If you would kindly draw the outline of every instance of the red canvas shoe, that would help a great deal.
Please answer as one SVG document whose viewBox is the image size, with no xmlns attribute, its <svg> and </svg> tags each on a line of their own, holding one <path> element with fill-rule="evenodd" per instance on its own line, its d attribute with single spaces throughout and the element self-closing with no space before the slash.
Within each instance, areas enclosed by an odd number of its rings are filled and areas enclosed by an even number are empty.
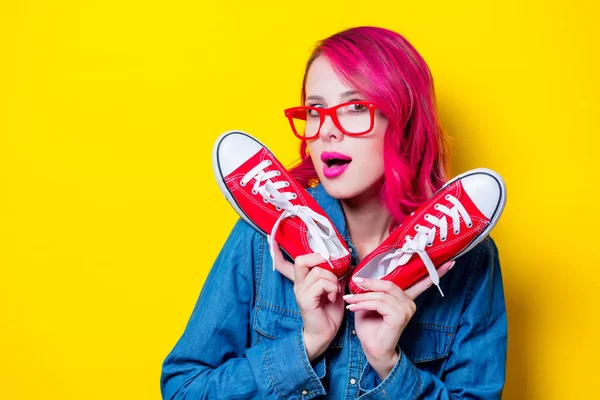
<svg viewBox="0 0 600 400">
<path fill-rule="evenodd" d="M 331 270 L 339 279 L 344 276 L 350 263 L 351 256 L 344 240 L 320 206 L 290 175 L 270 151 L 256 139 L 242 131 L 230 131 L 222 134 L 217 140 L 213 148 L 213 169 L 220 188 L 227 199 L 240 216 L 260 232 L 273 238 L 289 256 L 294 259 L 298 256 L 318 252 L 327 262 L 318 266 Z M 269 239 L 269 249 L 273 258 L 273 241 Z"/>
<path fill-rule="evenodd" d="M 469 251 L 484 239 L 496 224 L 504 208 L 506 200 L 506 189 L 502 178 L 495 172 L 488 169 L 474 169 L 458 176 L 447 183 L 413 213 L 375 250 L 361 261 L 353 273 L 354 277 L 388 280 L 393 282 L 403 290 L 409 287 L 428 274 L 443 296 L 439 283 L 439 277 L 436 269 L 446 262 L 457 258 Z M 356 294 L 368 291 L 352 280 L 349 285 L 352 292 Z"/>
</svg>

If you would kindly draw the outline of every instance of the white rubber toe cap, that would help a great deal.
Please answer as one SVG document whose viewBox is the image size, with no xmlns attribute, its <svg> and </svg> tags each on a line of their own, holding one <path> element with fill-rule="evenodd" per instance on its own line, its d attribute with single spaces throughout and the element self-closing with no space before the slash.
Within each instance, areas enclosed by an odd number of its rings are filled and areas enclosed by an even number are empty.
<svg viewBox="0 0 600 400">
<path fill-rule="evenodd" d="M 504 183 L 498 174 L 491 171 L 481 170 L 468 175 L 462 179 L 462 185 L 465 191 L 484 216 L 485 215 L 490 220 L 498 210 L 501 209 L 505 190 Z"/>
<path fill-rule="evenodd" d="M 238 131 L 231 131 L 222 134 L 217 140 L 213 149 L 213 169 L 220 171 L 222 177 L 225 177 L 234 171 L 263 148 L 262 144 L 244 132 Z"/>
</svg>

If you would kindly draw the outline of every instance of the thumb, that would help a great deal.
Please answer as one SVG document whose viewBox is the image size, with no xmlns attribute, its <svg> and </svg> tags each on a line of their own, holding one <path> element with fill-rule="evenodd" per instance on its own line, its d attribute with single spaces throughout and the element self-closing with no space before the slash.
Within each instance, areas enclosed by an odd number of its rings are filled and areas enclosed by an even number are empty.
<svg viewBox="0 0 600 400">
<path fill-rule="evenodd" d="M 294 264 L 289 262 L 284 259 L 283 254 L 277 242 L 273 238 L 273 258 L 275 269 L 279 272 L 284 276 L 293 282 L 295 281 Z"/>
</svg>

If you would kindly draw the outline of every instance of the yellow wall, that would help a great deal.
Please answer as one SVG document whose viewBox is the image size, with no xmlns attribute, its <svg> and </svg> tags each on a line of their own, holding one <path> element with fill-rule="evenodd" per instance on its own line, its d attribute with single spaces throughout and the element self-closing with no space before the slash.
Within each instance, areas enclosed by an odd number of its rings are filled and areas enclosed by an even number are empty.
<svg viewBox="0 0 600 400">
<path fill-rule="evenodd" d="M 237 216 L 220 194 L 212 174 L 210 152 L 213 141 L 223 130 L 244 129 L 262 140 L 288 165 L 296 159 L 296 143 L 283 116 L 283 108 L 296 105 L 303 66 L 315 41 L 344 28 L 363 24 L 384 26 L 401 32 L 419 49 L 434 73 L 442 119 L 453 139 L 453 174 L 484 165 L 502 173 L 509 189 L 507 210 L 493 234 L 501 252 L 509 317 L 509 361 L 505 399 L 550 399 L 583 398 L 597 389 L 599 287 L 595 254 L 599 220 L 596 200 L 599 117 L 598 6 L 591 0 L 479 2 L 475 1 L 379 2 L 260 2 L 144 1 L 57 1 L 5 1 L 0 7 L 0 383 L 3 399 L 159 399 L 160 364 L 183 330 L 209 268 Z"/>
</svg>

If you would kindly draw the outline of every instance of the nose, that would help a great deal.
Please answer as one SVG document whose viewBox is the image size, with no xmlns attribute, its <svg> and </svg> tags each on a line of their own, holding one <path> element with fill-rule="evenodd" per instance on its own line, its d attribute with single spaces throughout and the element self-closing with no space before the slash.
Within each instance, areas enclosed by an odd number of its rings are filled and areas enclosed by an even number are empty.
<svg viewBox="0 0 600 400">
<path fill-rule="evenodd" d="M 326 141 L 336 140 L 340 140 L 343 135 L 337 128 L 333 122 L 332 118 L 330 116 L 326 115 L 324 119 L 323 124 L 321 125 L 319 137 Z"/>
</svg>

